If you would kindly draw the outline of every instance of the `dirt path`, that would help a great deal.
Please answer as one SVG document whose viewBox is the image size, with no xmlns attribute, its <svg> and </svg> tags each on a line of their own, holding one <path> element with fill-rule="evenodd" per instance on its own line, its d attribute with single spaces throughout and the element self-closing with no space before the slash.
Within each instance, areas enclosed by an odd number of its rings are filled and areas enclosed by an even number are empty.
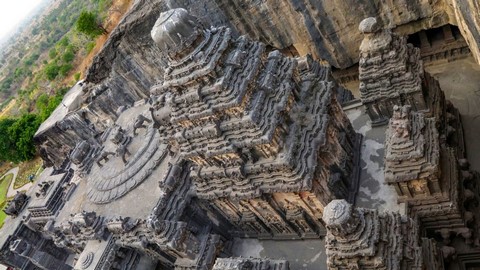
<svg viewBox="0 0 480 270">
<path fill-rule="evenodd" d="M 18 191 L 24 191 L 29 189 L 33 184 L 31 183 L 29 183 L 25 185 L 18 189 L 13 189 L 14 185 L 19 169 L 19 167 L 14 167 L 16 168 L 11 169 L 4 174 L 4 176 L 9 174 L 11 173 L 13 174 L 13 178 L 8 189 L 7 196 L 8 197 L 13 197 L 17 192 Z"/>
</svg>

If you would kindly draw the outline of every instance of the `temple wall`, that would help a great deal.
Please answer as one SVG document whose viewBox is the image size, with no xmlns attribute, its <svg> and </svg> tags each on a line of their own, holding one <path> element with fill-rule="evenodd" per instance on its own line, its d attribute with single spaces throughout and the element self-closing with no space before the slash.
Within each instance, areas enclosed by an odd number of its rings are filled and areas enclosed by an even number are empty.
<svg viewBox="0 0 480 270">
<path fill-rule="evenodd" d="M 324 226 L 321 220 L 324 205 L 320 202 L 314 194 L 310 192 L 301 192 L 299 193 L 275 193 L 252 199 L 238 201 L 230 198 L 220 198 L 210 202 L 217 210 L 220 214 L 234 226 L 232 232 L 236 236 L 251 238 L 270 239 L 268 238 L 281 239 L 310 238 L 316 238 L 325 234 Z"/>
</svg>

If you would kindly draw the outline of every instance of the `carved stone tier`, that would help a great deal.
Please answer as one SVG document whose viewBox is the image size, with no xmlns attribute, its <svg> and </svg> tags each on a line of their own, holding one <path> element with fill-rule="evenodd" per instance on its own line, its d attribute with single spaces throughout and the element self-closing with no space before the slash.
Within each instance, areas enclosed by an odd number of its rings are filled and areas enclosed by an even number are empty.
<svg viewBox="0 0 480 270">
<path fill-rule="evenodd" d="M 259 259 L 261 258 L 245 258 L 239 257 L 241 258 L 221 258 L 217 259 L 214 266 L 212 270 L 235 270 L 239 269 L 252 270 L 261 270 L 265 269 L 274 270 L 288 270 L 290 269 L 288 261 L 284 260 L 274 260 L 265 258 Z"/>
<path fill-rule="evenodd" d="M 95 241 L 97 240 L 88 241 L 83 252 L 81 253 L 77 262 L 73 270 L 117 269 L 141 269 L 138 267 L 145 267 L 145 265 L 140 266 L 139 263 L 141 259 L 141 254 L 134 250 L 129 248 L 123 248 L 116 245 L 113 238 L 110 237 L 104 241 Z M 150 263 L 150 267 L 153 268 L 155 264 Z"/>
<path fill-rule="evenodd" d="M 72 178 L 74 172 L 71 169 L 65 172 L 59 171 L 61 172 L 56 171 L 51 168 L 47 168 L 40 176 L 34 189 L 34 195 L 27 207 L 27 211 L 29 212 L 28 219 L 29 223 L 35 224 L 35 226 L 42 227 L 50 220 L 56 216 L 65 203 L 68 196 L 68 186 Z"/>
<path fill-rule="evenodd" d="M 90 180 L 90 190 L 87 195 L 89 199 L 93 202 L 101 204 L 110 202 L 123 196 L 144 181 L 151 173 L 164 159 L 168 152 L 165 145 L 159 144 L 159 135 L 151 124 L 147 130 L 144 138 L 136 138 L 138 146 L 136 152 L 132 154 L 126 164 L 121 164 L 119 159 L 114 160 L 93 171 L 89 178 Z M 107 145 L 103 151 L 107 152 L 110 151 Z M 115 145 L 116 150 L 112 149 L 118 153 L 119 146 Z M 123 155 L 122 158 L 126 161 Z"/>
<path fill-rule="evenodd" d="M 478 181 L 477 173 L 468 170 L 467 161 L 457 158 L 464 150 L 449 147 L 458 145 L 458 140 L 449 140 L 448 137 L 459 138 L 450 134 L 445 134 L 450 127 L 451 121 L 438 121 L 433 117 L 427 117 L 421 112 L 411 112 L 408 106 L 394 108 L 394 113 L 386 133 L 385 181 L 394 187 L 399 197 L 399 201 L 408 203 L 411 216 L 417 216 L 420 220 L 423 229 L 431 233 L 438 233 L 450 240 L 450 231 L 460 234 L 469 242 L 477 238 L 477 234 L 473 233 L 478 212 L 477 204 L 479 197 L 475 192 Z M 439 118 L 449 113 L 439 109 Z M 444 132 L 437 132 L 437 126 L 443 128 Z M 454 118 L 453 114 L 450 118 Z"/>
<path fill-rule="evenodd" d="M 422 254 L 420 243 L 418 227 L 413 220 L 397 213 L 379 213 L 378 210 L 359 208 L 355 208 L 344 200 L 334 200 L 325 207 L 323 218 L 327 228 L 326 245 L 327 263 L 328 269 L 385 269 L 389 270 L 398 269 L 424 269 L 424 263 L 427 268 L 429 262 L 423 262 L 421 258 L 435 258 L 432 250 L 426 250 L 430 254 Z"/>
<path fill-rule="evenodd" d="M 2 263 L 14 269 L 36 270 L 34 269 L 47 270 L 55 269 L 62 270 L 69 270 L 73 268 L 64 262 L 70 254 L 64 249 L 57 247 L 51 240 L 47 239 L 39 232 L 31 230 L 23 224 L 20 224 L 11 235 L 2 240 L 0 248 L 0 256 Z"/>
<path fill-rule="evenodd" d="M 44 162 L 47 167 L 53 166 L 58 169 L 64 167 L 72 150 L 83 140 L 87 141 L 92 146 L 99 144 L 98 136 L 104 131 L 117 119 L 119 109 L 131 106 L 135 99 L 133 93 L 125 93 L 122 89 L 113 93 L 109 82 L 93 87 L 91 84 L 88 88 L 82 81 L 71 88 L 64 97 L 61 103 L 50 116 L 38 129 L 34 137 L 34 141 Z M 120 89 L 121 87 L 116 86 L 114 87 Z M 87 89 L 92 90 L 87 93 Z"/>
<path fill-rule="evenodd" d="M 72 151 L 69 158 L 76 168 L 81 177 L 85 177 L 90 171 L 95 161 L 95 157 L 98 156 L 101 149 L 98 144 L 91 144 L 84 140 L 76 144 L 76 147 Z"/>
<path fill-rule="evenodd" d="M 195 42 L 178 50 L 168 52 L 168 66 L 163 80 L 151 88 L 154 104 L 151 110 L 155 125 L 159 130 L 163 141 L 169 143 L 178 158 L 188 160 L 191 165 L 190 177 L 195 185 L 195 193 L 198 198 L 210 201 L 221 215 L 237 227 L 234 231 L 240 235 L 252 237 L 303 237 L 320 235 L 323 230 L 320 220 L 323 206 L 336 197 L 353 200 L 356 189 L 359 139 L 337 101 L 337 86 L 330 78 L 330 69 L 321 65 L 308 56 L 296 59 L 283 56 L 278 50 L 265 54 L 265 45 L 251 41 L 243 36 L 236 39 L 231 37 L 230 29 L 221 27 L 208 29 L 196 25 L 194 30 L 181 30 L 190 33 L 201 32 Z M 178 9 L 169 15 L 177 18 L 172 22 L 163 19 L 167 14 L 162 14 L 151 34 L 160 47 L 166 45 L 164 36 L 176 36 L 179 26 L 186 27 L 194 20 L 182 23 L 179 18 L 187 18 L 184 10 Z"/>
<path fill-rule="evenodd" d="M 443 185 L 448 179 L 441 181 L 440 168 L 440 151 L 439 136 L 434 118 L 425 118 L 424 113 L 411 113 L 409 106 L 400 107 L 395 106 L 393 110 L 393 116 L 390 120 L 389 127 L 386 132 L 385 181 L 389 184 L 395 187 L 401 201 L 406 201 L 412 198 L 419 198 L 427 196 L 437 196 L 442 193 L 442 190 L 447 191 Z"/>
<path fill-rule="evenodd" d="M 410 105 L 414 111 L 418 111 L 429 110 L 427 97 L 429 90 L 422 87 L 422 82 L 424 75 L 423 67 L 420 55 L 420 50 L 412 45 L 406 43 L 406 37 L 402 37 L 392 32 L 388 29 L 383 31 L 375 18 L 367 18 L 360 23 L 359 29 L 364 35 L 364 39 L 361 44 L 360 49 L 359 71 L 360 91 L 362 103 L 366 106 L 366 110 L 372 121 L 372 125 L 386 124 L 393 113 L 391 110 L 394 105 Z"/>
</svg>

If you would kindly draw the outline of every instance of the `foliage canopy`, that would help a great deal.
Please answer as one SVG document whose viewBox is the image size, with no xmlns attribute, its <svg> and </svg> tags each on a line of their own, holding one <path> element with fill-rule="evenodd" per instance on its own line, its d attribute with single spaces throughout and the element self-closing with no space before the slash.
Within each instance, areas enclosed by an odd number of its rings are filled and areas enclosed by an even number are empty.
<svg viewBox="0 0 480 270">
<path fill-rule="evenodd" d="M 97 22 L 97 16 L 95 13 L 88 11 L 82 11 L 78 18 L 77 22 L 76 23 L 76 29 L 80 32 L 84 34 L 93 38 L 102 34 L 107 33 L 107 32 L 103 27 L 102 25 Z"/>
</svg>

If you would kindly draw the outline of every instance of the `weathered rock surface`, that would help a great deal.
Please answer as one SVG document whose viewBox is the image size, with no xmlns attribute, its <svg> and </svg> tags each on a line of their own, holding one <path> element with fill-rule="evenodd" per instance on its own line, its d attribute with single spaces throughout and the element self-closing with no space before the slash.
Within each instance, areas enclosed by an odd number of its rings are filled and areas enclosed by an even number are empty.
<svg viewBox="0 0 480 270">
<path fill-rule="evenodd" d="M 302 56 L 310 53 L 317 59 L 325 60 L 335 67 L 344 68 L 358 62 L 358 45 L 363 37 L 356 27 L 366 17 L 377 17 L 382 24 L 388 28 L 395 29 L 403 34 L 411 34 L 421 30 L 441 26 L 448 23 L 459 26 L 469 43 L 470 48 L 477 60 L 480 61 L 480 8 L 477 0 L 465 0 L 415 1 L 395 0 L 386 2 L 362 0 L 342 0 L 338 1 L 328 0 L 315 1 L 311 0 L 293 0 L 281 1 L 263 0 L 247 1 L 207 0 L 195 1 L 189 0 L 151 1 L 140 0 L 135 3 L 126 19 L 122 23 L 98 58 L 104 63 L 97 61 L 93 68 L 99 74 L 89 75 L 89 80 L 102 78 L 109 69 L 97 69 L 102 66 L 120 66 L 124 69 L 136 67 L 141 63 L 145 69 L 154 68 L 155 64 L 149 63 L 148 59 L 156 59 L 149 57 L 158 54 L 158 49 L 151 47 L 152 41 L 143 39 L 136 39 L 147 29 L 151 29 L 159 13 L 170 8 L 182 7 L 188 10 L 205 24 L 215 26 L 225 25 L 233 29 L 235 35 L 246 34 L 251 38 L 259 40 L 277 49 L 295 50 Z M 133 56 L 126 54 L 136 47 L 141 47 L 144 51 Z M 146 78 L 138 78 L 145 82 L 151 81 Z M 118 58 L 126 60 L 122 65 Z M 111 48 L 121 48 L 114 52 Z"/>
<path fill-rule="evenodd" d="M 429 249 L 421 249 L 418 226 L 413 219 L 392 212 L 381 213 L 377 210 L 354 207 L 343 200 L 334 200 L 325 207 L 323 218 L 327 228 L 326 244 L 327 264 L 329 269 L 385 269 L 389 270 L 412 269 L 418 270 L 423 269 L 434 270 L 440 259 L 436 256 L 437 250 L 434 245 Z M 422 243 L 433 245 L 428 239 L 422 239 Z M 421 260 L 427 257 L 431 260 Z"/>
</svg>

